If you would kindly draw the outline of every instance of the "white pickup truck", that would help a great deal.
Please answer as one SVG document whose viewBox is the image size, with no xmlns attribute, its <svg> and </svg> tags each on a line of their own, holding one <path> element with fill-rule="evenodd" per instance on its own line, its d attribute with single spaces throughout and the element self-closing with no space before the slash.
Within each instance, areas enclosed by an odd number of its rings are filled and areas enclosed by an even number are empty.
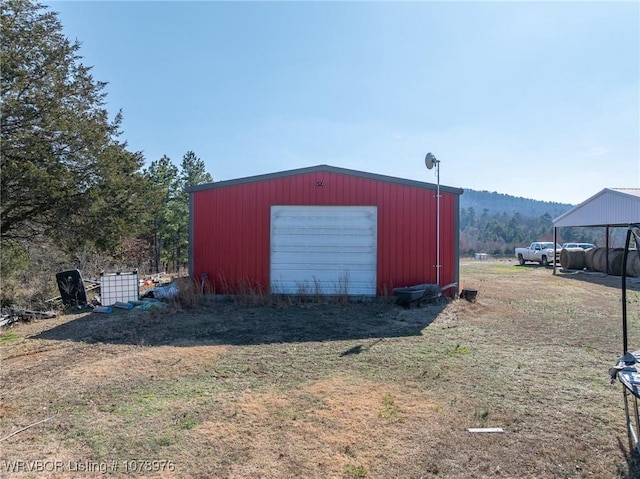
<svg viewBox="0 0 640 479">
<path fill-rule="evenodd" d="M 559 255 L 561 248 L 557 243 L 555 246 L 553 242 L 534 242 L 527 248 L 515 248 L 515 255 L 518 259 L 520 265 L 524 265 L 528 261 L 533 262 L 537 262 L 544 266 L 548 265 L 554 258 L 554 253 L 556 258 L 556 262 L 559 262 Z"/>
</svg>

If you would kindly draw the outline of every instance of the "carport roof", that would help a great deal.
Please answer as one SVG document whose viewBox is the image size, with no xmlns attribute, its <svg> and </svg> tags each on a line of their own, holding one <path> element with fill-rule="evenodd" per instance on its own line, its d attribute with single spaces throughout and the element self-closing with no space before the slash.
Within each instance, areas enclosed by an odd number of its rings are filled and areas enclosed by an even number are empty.
<svg viewBox="0 0 640 479">
<path fill-rule="evenodd" d="M 553 220 L 554 227 L 567 227 L 580 226 L 584 227 L 605 226 L 625 226 L 640 223 L 640 188 L 605 188 L 567 212 Z"/>
</svg>

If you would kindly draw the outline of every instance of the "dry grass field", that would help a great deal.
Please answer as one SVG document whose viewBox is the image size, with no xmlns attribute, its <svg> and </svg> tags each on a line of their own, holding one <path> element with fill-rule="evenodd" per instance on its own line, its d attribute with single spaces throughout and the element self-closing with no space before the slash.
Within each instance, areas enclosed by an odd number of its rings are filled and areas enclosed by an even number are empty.
<svg viewBox="0 0 640 479">
<path fill-rule="evenodd" d="M 461 266 L 461 286 L 479 290 L 476 303 L 460 300 L 405 310 L 389 302 L 362 304 L 273 304 L 216 303 L 183 310 L 146 313 L 123 311 L 109 315 L 79 314 L 21 324 L 0 333 L 1 375 L 0 434 L 2 438 L 38 421 L 48 420 L 0 441 L 0 477 L 37 478 L 133 477 L 224 478 L 640 478 L 626 438 L 621 385 L 610 385 L 608 371 L 621 353 L 620 278 L 558 273 L 537 265 L 518 266 L 509 261 L 466 261 Z M 636 285 L 629 291 L 630 346 L 640 349 L 640 293 Z M 474 434 L 467 430 L 476 427 L 501 427 L 504 433 Z"/>
</svg>

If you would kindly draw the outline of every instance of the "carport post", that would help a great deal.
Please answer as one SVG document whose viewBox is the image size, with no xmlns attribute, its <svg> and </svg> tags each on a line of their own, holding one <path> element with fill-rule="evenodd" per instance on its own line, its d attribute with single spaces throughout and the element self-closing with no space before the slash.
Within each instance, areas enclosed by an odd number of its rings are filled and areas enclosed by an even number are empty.
<svg viewBox="0 0 640 479">
<path fill-rule="evenodd" d="M 606 236 L 605 240 L 606 252 L 605 258 L 606 262 L 606 274 L 608 275 L 610 274 L 609 265 L 609 225 L 607 225 L 606 228 Z"/>
<path fill-rule="evenodd" d="M 638 246 L 638 237 L 634 231 L 634 228 L 639 228 L 640 224 L 629 224 L 628 226 L 624 248 L 621 277 L 621 291 L 622 313 L 623 345 L 623 355 L 628 352 L 628 335 L 627 312 L 627 287 L 626 283 L 627 277 L 627 261 L 632 235 L 636 243 L 636 249 Z"/>
<path fill-rule="evenodd" d="M 628 352 L 628 336 L 627 313 L 626 285 L 627 267 L 627 260 L 629 247 L 632 234 L 632 225 L 629 225 L 626 236 L 624 253 L 623 254 L 623 258 L 621 280 L 621 290 L 622 312 L 623 345 L 623 355 Z"/>
<path fill-rule="evenodd" d="M 557 227 L 554 226 L 554 235 L 553 233 L 554 249 L 553 268 L 553 275 L 557 274 L 556 273 L 556 255 L 557 235 Z"/>
</svg>

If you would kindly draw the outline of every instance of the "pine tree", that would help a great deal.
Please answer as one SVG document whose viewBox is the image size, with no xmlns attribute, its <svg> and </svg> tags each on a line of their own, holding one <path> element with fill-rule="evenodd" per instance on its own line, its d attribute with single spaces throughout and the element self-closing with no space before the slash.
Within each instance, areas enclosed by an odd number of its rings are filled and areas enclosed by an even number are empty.
<svg viewBox="0 0 640 479">
<path fill-rule="evenodd" d="M 169 206 L 175 199 L 178 194 L 176 190 L 178 183 L 178 168 L 173 164 L 168 156 L 164 155 L 161 159 L 152 161 L 150 165 L 145 171 L 145 175 L 151 186 L 149 207 L 152 213 L 153 221 L 152 233 L 153 235 L 153 262 L 155 271 L 160 272 L 161 265 L 164 261 L 162 255 L 165 239 L 170 236 L 171 220 L 169 213 Z"/>
<path fill-rule="evenodd" d="M 175 202 L 172 209 L 176 225 L 175 238 L 175 261 L 178 266 L 187 264 L 188 258 L 188 247 L 189 233 L 188 229 L 189 221 L 189 194 L 186 192 L 188 187 L 205 183 L 209 183 L 213 181 L 212 176 L 206 171 L 204 162 L 192 151 L 188 151 L 183 157 L 181 164 L 179 178 L 178 177 L 180 195 Z"/>
<path fill-rule="evenodd" d="M 176 167 L 165 154 L 160 160 L 153 161 L 145 172 L 145 176 L 152 186 L 152 197 L 150 201 L 150 207 L 153 212 L 154 250 L 155 269 L 159 272 L 161 263 L 167 269 L 177 270 L 187 264 L 188 256 L 188 236 L 189 202 L 187 187 L 213 181 L 211 175 L 205 171 L 205 163 L 192 151 L 188 151 L 183 157 L 180 168 Z"/>
</svg>

